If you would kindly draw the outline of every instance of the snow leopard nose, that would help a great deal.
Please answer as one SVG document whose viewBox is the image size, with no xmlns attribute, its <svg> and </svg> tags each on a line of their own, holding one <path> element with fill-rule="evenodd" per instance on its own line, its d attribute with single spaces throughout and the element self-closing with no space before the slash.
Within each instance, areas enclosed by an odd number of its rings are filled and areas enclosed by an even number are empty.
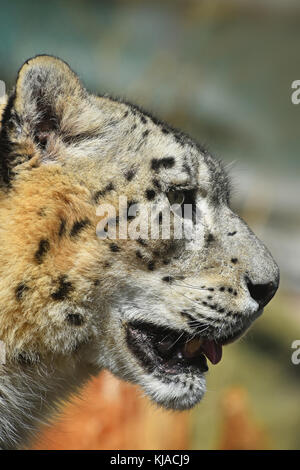
<svg viewBox="0 0 300 470">
<path fill-rule="evenodd" d="M 255 284 L 248 278 L 246 278 L 247 287 L 250 294 L 253 299 L 259 304 L 260 308 L 263 308 L 272 298 L 275 294 L 278 288 L 279 281 L 277 278 L 276 281 L 271 281 L 267 283 L 259 284 Z"/>
</svg>

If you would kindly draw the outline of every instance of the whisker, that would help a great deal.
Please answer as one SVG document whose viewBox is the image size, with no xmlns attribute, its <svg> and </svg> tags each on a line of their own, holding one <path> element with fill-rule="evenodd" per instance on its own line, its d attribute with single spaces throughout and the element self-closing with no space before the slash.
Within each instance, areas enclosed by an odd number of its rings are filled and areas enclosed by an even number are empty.
<svg viewBox="0 0 300 470">
<path fill-rule="evenodd" d="M 174 346 L 180 339 L 184 334 L 184 332 L 182 332 L 176 340 L 170 347 L 169 349 L 173 348 Z"/>
<path fill-rule="evenodd" d="M 192 303 L 196 305 L 197 309 L 202 313 L 203 311 L 200 306 L 198 302 L 192 299 L 188 296 L 182 293 L 179 294 L 186 298 Z M 219 320 L 219 318 L 217 317 L 209 317 L 213 320 Z"/>
<path fill-rule="evenodd" d="M 175 284 L 173 281 L 173 285 L 175 286 L 182 287 L 187 287 L 197 290 L 201 290 L 205 291 L 209 289 L 205 287 L 196 286 L 185 283 L 181 284 L 177 282 Z"/>
</svg>

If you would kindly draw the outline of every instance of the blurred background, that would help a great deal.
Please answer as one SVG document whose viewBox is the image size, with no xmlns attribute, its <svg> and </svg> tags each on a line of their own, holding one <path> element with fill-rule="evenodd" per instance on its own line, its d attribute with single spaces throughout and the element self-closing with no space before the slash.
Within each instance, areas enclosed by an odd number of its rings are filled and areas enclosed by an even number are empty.
<svg viewBox="0 0 300 470">
<path fill-rule="evenodd" d="M 234 191 L 232 204 L 268 246 L 281 267 L 281 285 L 277 295 L 244 339 L 225 348 L 223 361 L 209 370 L 206 398 L 193 411 L 182 413 L 165 412 L 150 404 L 135 387 L 120 382 L 107 373 L 102 374 L 82 391 L 81 398 L 66 406 L 63 417 L 40 434 L 34 448 L 51 449 L 300 449 L 300 366 L 292 363 L 292 342 L 300 338 L 300 181 L 299 141 L 300 107 L 291 103 L 292 82 L 300 78 L 300 5 L 298 0 L 167 0 L 163 1 L 121 0 L 117 1 L 67 0 L 40 2 L 34 0 L 7 2 L 0 0 L 1 21 L 0 36 L 0 80 L 5 81 L 8 91 L 13 85 L 19 67 L 29 57 L 42 53 L 59 56 L 70 64 L 90 91 L 121 96 L 149 110 L 175 127 L 179 127 L 208 147 L 212 154 L 224 160 L 233 180 Z"/>
</svg>

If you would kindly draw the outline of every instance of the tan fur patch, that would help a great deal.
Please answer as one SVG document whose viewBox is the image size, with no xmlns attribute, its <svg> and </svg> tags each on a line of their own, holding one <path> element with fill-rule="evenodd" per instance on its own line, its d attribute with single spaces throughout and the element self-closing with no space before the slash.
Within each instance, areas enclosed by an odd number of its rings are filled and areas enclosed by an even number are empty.
<svg viewBox="0 0 300 470">
<path fill-rule="evenodd" d="M 80 279 L 85 268 L 75 267 L 78 254 L 82 249 L 94 259 L 98 244 L 95 232 L 96 221 L 94 208 L 90 202 L 90 195 L 88 191 L 63 173 L 62 169 L 54 165 L 34 168 L 17 177 L 13 189 L 8 195 L 0 197 L 0 245 L 7 248 L 0 251 L 0 272 L 2 284 L 0 337 L 7 343 L 8 355 L 12 350 L 32 347 L 42 353 L 46 328 L 51 326 L 51 318 L 45 318 L 45 309 L 55 302 L 51 296 L 57 287 L 53 283 L 61 276 L 71 276 L 68 282 L 76 282 L 70 294 L 73 301 L 81 297 Z M 72 227 L 79 221 L 88 219 L 89 223 L 78 233 L 78 237 L 71 236 Z M 41 240 L 46 242 L 47 251 L 40 254 L 43 259 L 37 259 Z M 23 284 L 26 288 L 18 300 L 16 293 L 16 289 Z M 90 267 L 89 277 L 93 278 L 96 274 Z M 64 224 L 64 233 L 60 235 L 62 220 Z M 43 348 L 47 349 L 46 343 Z"/>
</svg>

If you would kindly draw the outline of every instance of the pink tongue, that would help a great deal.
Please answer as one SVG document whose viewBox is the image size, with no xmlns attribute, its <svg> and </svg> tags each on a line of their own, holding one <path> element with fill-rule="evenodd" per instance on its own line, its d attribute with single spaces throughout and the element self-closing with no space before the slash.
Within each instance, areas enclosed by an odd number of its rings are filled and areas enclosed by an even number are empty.
<svg viewBox="0 0 300 470">
<path fill-rule="evenodd" d="M 202 350 L 212 364 L 216 364 L 221 361 L 222 355 L 222 346 L 219 344 L 212 340 L 208 340 L 204 339 L 202 344 L 201 347 Z"/>
</svg>

